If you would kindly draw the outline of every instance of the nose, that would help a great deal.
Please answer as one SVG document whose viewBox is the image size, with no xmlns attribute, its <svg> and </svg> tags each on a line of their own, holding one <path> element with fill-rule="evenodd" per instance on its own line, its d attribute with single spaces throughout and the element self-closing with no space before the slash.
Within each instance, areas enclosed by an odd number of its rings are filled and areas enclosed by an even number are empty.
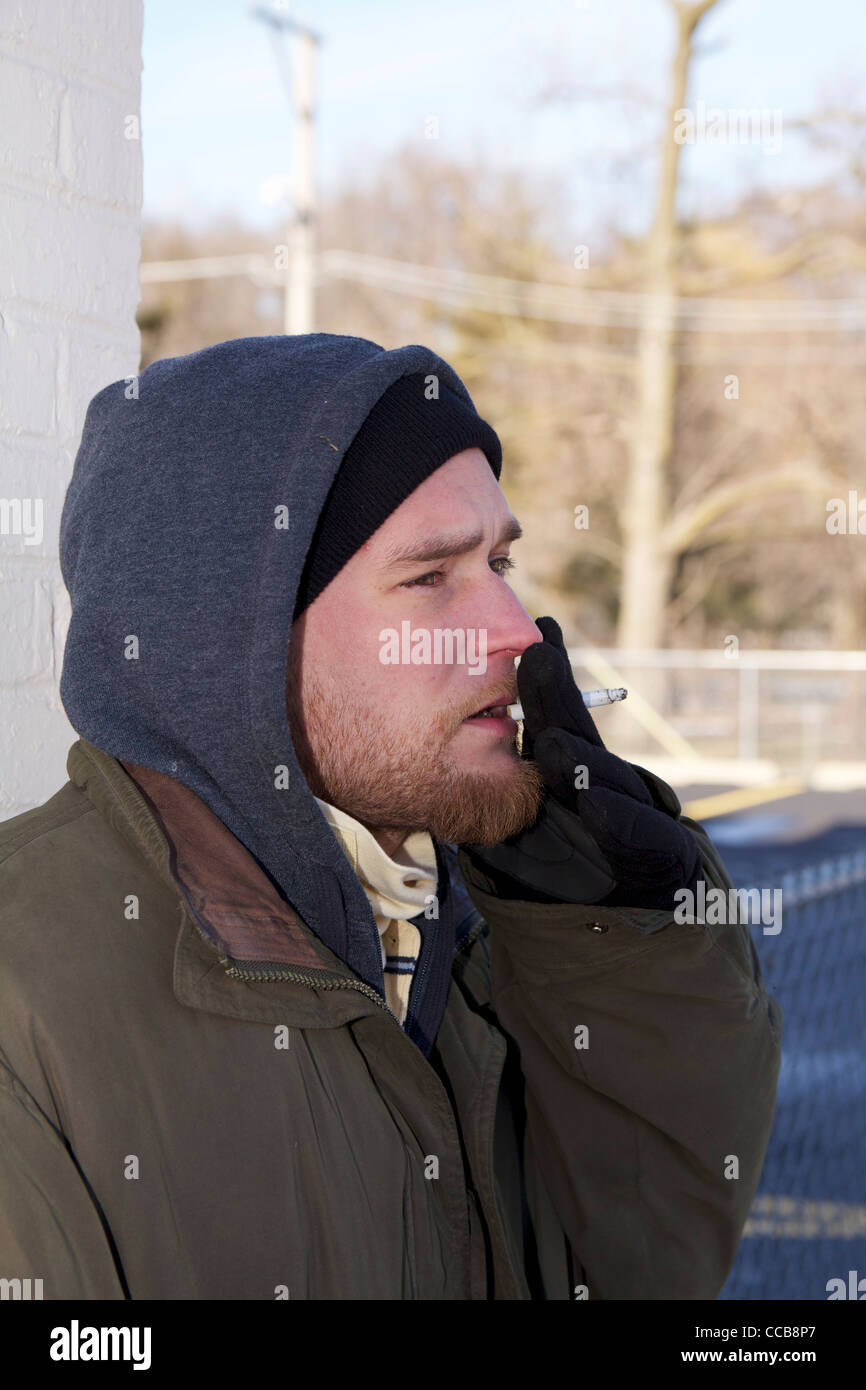
<svg viewBox="0 0 866 1390">
<path fill-rule="evenodd" d="M 543 635 L 537 626 L 511 589 L 503 585 L 498 603 L 493 603 L 487 611 L 487 653 L 507 652 L 514 658 L 521 656 L 528 647 L 543 640 Z"/>
</svg>

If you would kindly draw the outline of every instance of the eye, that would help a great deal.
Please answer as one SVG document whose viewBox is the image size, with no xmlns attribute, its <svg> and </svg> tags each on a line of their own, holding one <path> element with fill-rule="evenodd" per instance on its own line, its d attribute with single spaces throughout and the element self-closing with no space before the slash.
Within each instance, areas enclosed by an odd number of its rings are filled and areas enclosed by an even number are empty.
<svg viewBox="0 0 866 1390">
<path fill-rule="evenodd" d="M 421 581 L 440 575 L 443 571 L 432 571 L 413 580 L 403 583 L 400 587 L 437 587 L 434 585 L 425 584 Z"/>
<path fill-rule="evenodd" d="M 403 583 L 400 587 L 441 587 L 435 584 L 426 584 L 421 581 L 443 575 L 445 571 L 438 570 L 429 572 L 414 579 Z M 491 566 L 496 565 L 503 567 L 495 572 L 503 576 L 509 570 L 515 568 L 515 562 L 508 557 L 497 557 L 490 562 Z"/>
</svg>

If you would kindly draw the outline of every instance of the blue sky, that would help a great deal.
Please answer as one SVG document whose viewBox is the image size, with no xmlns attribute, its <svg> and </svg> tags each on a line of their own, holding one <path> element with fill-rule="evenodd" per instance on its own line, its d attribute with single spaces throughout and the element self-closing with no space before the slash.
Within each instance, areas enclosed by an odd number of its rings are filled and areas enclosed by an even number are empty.
<svg viewBox="0 0 866 1390">
<path fill-rule="evenodd" d="M 445 0 L 433 5 L 417 0 L 329 0 L 288 4 L 283 9 L 322 34 L 318 65 L 317 180 L 320 197 L 337 188 L 346 177 L 359 178 L 411 138 L 425 150 L 424 121 L 433 114 L 439 121 L 438 153 L 459 158 L 469 151 L 490 163 L 550 172 L 561 181 L 563 208 L 578 206 L 586 223 L 607 213 L 636 230 L 646 212 L 646 180 L 637 169 L 617 182 L 598 161 L 604 151 L 634 152 L 652 132 L 650 99 L 663 93 L 673 30 L 665 0 Z M 271 226 L 278 209 L 262 200 L 262 185 L 289 170 L 288 102 L 268 32 L 241 0 L 145 0 L 142 93 L 145 216 L 177 218 L 193 228 L 226 211 L 254 226 Z M 774 156 L 758 146 L 705 146 L 685 149 L 688 195 L 697 204 L 729 199 L 748 186 L 804 183 L 827 170 L 794 133 L 784 134 L 784 121 L 856 92 L 866 37 L 866 2 L 855 0 L 722 0 L 704 23 L 689 102 L 782 111 L 783 148 Z M 547 79 L 568 77 L 584 92 L 588 84 L 639 84 L 648 104 L 634 109 L 584 99 L 556 107 L 532 105 L 533 92 Z"/>
</svg>

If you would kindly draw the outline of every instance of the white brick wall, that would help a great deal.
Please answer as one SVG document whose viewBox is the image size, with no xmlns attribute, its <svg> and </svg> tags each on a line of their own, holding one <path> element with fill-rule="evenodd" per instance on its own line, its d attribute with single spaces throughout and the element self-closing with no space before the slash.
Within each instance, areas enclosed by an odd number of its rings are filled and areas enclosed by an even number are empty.
<svg viewBox="0 0 866 1390">
<path fill-rule="evenodd" d="M 0 821 L 42 803 L 66 782 L 66 753 L 77 735 L 68 722 L 57 694 L 69 611 L 58 559 L 60 513 L 89 400 L 104 384 L 139 371 L 140 345 L 135 316 L 139 295 L 141 180 L 140 101 L 142 0 L 0 0 Z M 38 540 L 39 504 L 43 535 Z"/>
</svg>

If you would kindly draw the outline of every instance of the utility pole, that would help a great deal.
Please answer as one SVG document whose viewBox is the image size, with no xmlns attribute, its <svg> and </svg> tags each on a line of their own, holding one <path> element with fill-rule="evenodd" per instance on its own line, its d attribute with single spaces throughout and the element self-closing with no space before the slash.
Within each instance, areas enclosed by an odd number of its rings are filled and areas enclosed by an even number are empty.
<svg viewBox="0 0 866 1390">
<path fill-rule="evenodd" d="M 314 120 L 315 52 L 321 37 L 311 29 L 283 13 L 281 8 L 272 9 L 255 5 L 250 12 L 274 31 L 277 46 L 277 57 L 288 91 L 292 113 L 291 169 L 292 213 L 287 230 L 288 257 L 284 293 L 284 333 L 289 334 L 307 333 L 314 330 L 315 240 Z M 291 35 L 292 67 L 291 78 L 285 72 L 284 55 L 277 36 L 283 32 Z"/>
</svg>

